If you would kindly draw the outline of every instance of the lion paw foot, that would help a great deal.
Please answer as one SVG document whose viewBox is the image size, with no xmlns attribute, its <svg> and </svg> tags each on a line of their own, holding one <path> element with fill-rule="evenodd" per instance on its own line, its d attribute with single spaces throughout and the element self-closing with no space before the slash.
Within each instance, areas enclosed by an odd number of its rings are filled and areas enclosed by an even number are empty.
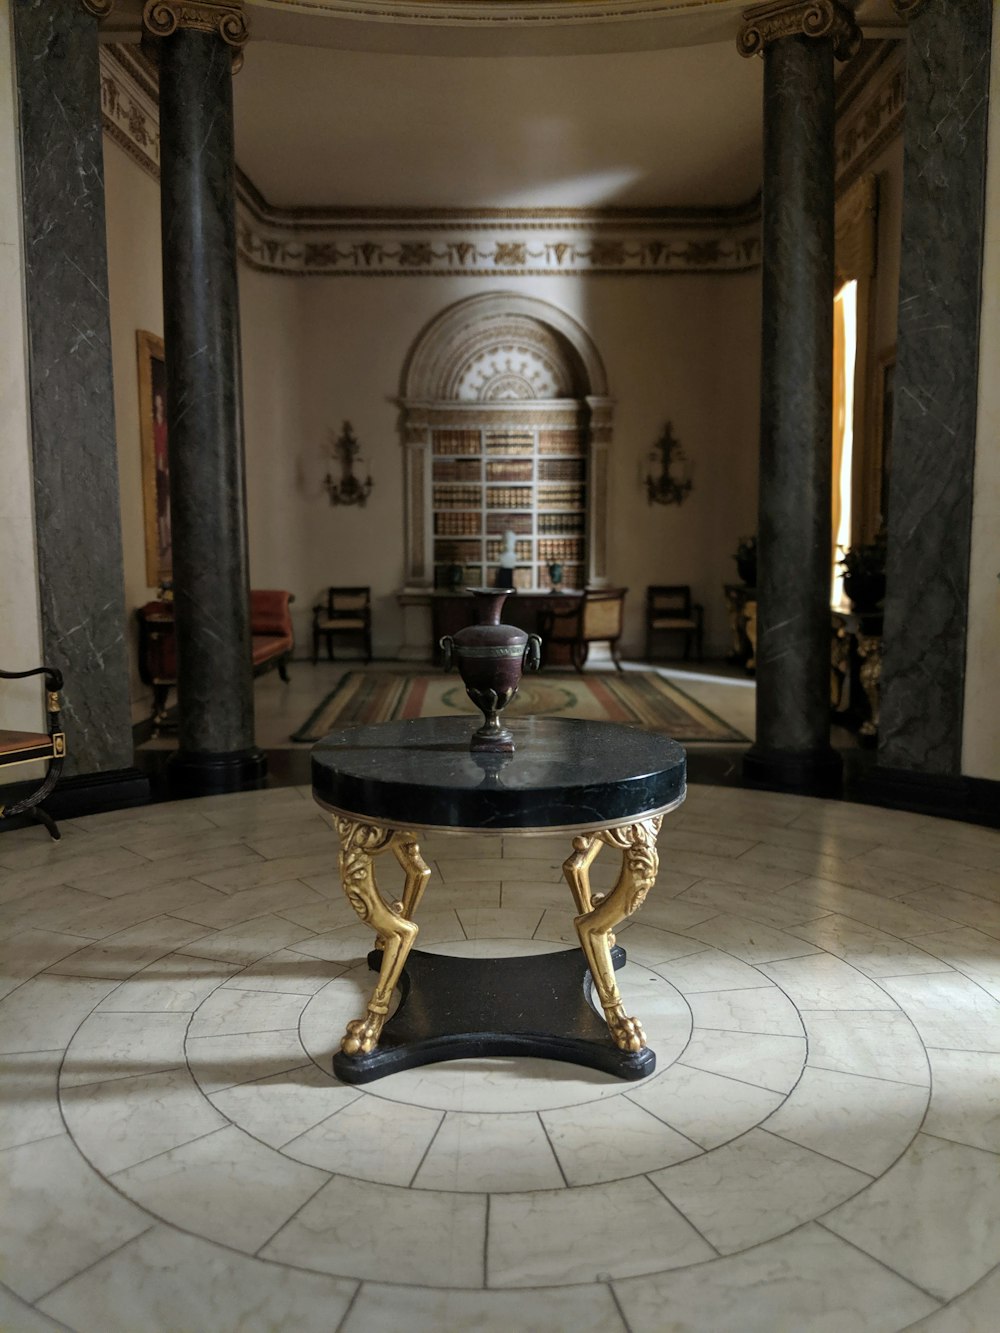
<svg viewBox="0 0 1000 1333">
<path fill-rule="evenodd" d="M 642 1025 L 638 1019 L 621 1015 L 616 1015 L 609 1019 L 609 1027 L 613 1038 L 617 1046 L 624 1051 L 637 1052 L 645 1048 L 646 1044 L 646 1038 Z"/>
<path fill-rule="evenodd" d="M 384 1016 L 369 1014 L 364 1019 L 354 1020 L 349 1023 L 341 1045 L 342 1050 L 346 1055 L 368 1054 L 376 1048 L 384 1022 Z"/>
</svg>

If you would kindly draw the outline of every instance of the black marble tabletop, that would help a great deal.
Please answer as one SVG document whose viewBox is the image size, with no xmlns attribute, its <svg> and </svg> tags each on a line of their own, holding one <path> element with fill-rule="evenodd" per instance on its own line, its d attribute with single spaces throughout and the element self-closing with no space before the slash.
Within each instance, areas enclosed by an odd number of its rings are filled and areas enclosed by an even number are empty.
<svg viewBox="0 0 1000 1333">
<path fill-rule="evenodd" d="M 513 829 L 599 828 L 612 826 L 679 805 L 686 791 L 686 758 L 682 746 L 663 735 L 620 724 L 553 718 L 504 719 L 514 734 L 514 755 L 471 753 L 468 743 L 476 721 L 471 717 L 434 717 L 342 728 L 327 735 L 312 750 L 313 793 L 319 804 L 370 822 L 398 828 Z"/>
</svg>

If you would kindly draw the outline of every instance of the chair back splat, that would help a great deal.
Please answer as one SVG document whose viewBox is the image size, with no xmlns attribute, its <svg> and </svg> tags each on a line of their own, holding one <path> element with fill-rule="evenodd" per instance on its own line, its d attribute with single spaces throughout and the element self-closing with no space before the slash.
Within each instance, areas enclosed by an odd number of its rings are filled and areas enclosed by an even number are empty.
<svg viewBox="0 0 1000 1333">
<path fill-rule="evenodd" d="M 685 660 L 689 658 L 693 639 L 698 661 L 702 661 L 703 637 L 703 608 L 701 604 L 693 602 L 690 585 L 654 585 L 647 588 L 646 605 L 646 658 L 653 661 L 654 636 L 658 634 L 674 633 L 684 635 L 683 655 Z"/>
<path fill-rule="evenodd" d="M 313 606 L 313 663 L 317 663 L 321 640 L 324 640 L 329 661 L 334 661 L 334 641 L 336 637 L 352 636 L 362 642 L 367 663 L 372 660 L 371 631 L 371 601 L 370 588 L 366 586 L 328 587 L 325 601 Z"/>
</svg>

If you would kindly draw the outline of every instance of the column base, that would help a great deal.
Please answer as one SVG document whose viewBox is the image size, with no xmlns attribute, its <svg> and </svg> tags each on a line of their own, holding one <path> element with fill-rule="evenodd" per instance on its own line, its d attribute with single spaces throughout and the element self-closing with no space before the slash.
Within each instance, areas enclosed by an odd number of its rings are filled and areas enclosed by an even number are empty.
<svg viewBox="0 0 1000 1333">
<path fill-rule="evenodd" d="M 831 747 L 808 751 L 787 751 L 754 745 L 744 756 L 742 769 L 743 781 L 746 786 L 778 791 L 818 796 L 840 796 L 842 787 L 842 759 Z"/>
<path fill-rule="evenodd" d="M 267 757 L 262 751 L 254 747 L 246 750 L 219 753 L 203 752 L 179 752 L 168 761 L 166 771 L 172 792 L 177 795 L 200 795 L 231 792 L 257 788 L 264 785 L 267 775 Z"/>
</svg>

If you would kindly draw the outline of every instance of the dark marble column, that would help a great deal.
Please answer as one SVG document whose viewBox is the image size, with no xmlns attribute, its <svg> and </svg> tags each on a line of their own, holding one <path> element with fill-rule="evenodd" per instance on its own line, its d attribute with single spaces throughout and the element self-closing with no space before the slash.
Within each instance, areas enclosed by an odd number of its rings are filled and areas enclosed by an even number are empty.
<svg viewBox="0 0 1000 1333">
<path fill-rule="evenodd" d="M 148 783 L 134 770 L 125 630 L 126 617 L 110 341 L 97 19 L 73 0 L 12 0 L 21 168 L 32 459 L 42 638 L 45 663 L 62 671 L 65 681 L 62 716 L 67 734 L 66 790 L 119 788 L 109 799 L 123 804 L 148 798 Z M 5 666 L 37 666 L 20 658 L 17 644 L 6 645 Z M 51 804 L 64 811 L 71 807 L 57 796 Z"/>
<path fill-rule="evenodd" d="M 176 26 L 183 7 L 162 3 L 146 10 L 163 36 L 157 44 L 159 58 L 164 315 L 170 442 L 170 476 L 180 729 L 180 748 L 171 770 L 176 781 L 192 790 L 226 790 L 257 784 L 266 774 L 265 756 L 255 747 L 236 253 L 232 76 L 234 50 L 218 28 Z M 236 35 L 245 34 L 237 6 L 230 7 Z"/>
<path fill-rule="evenodd" d="M 878 768 L 924 775 L 960 775 L 976 419 L 991 33 L 991 0 L 928 0 L 922 5 L 907 4 L 907 97 L 904 127 L 904 184 L 894 427 L 888 511 L 888 548 Z"/>
<path fill-rule="evenodd" d="M 744 778 L 750 784 L 797 791 L 828 792 L 839 788 L 841 765 L 829 742 L 833 306 L 834 284 L 834 52 L 846 56 L 860 39 L 849 11 L 829 0 L 824 3 L 769 4 L 747 12 L 739 44 L 745 55 L 764 50 L 764 132 L 761 429 L 759 494 L 756 742 L 744 759 Z"/>
</svg>

